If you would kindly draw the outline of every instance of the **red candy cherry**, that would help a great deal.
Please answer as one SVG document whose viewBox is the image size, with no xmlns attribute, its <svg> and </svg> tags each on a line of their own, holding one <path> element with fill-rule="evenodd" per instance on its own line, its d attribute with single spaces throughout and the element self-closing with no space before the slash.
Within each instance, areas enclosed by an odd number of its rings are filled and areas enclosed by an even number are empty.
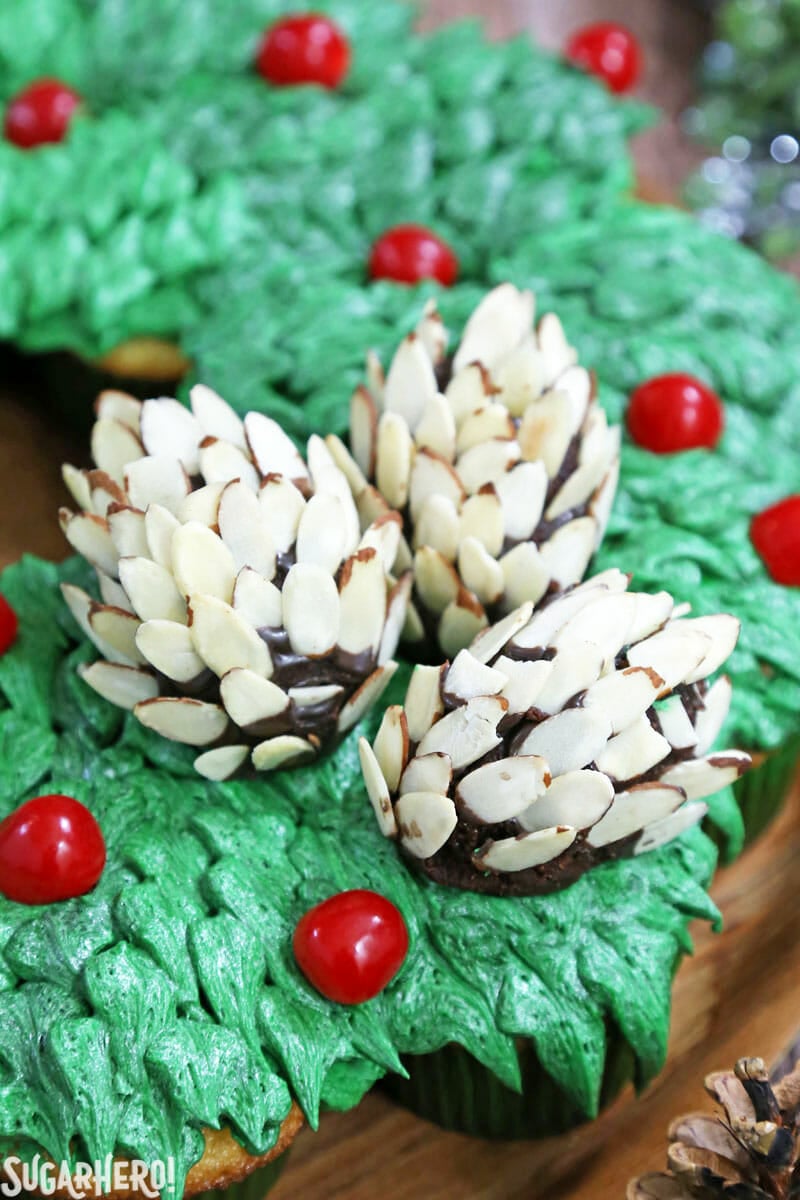
<svg viewBox="0 0 800 1200">
<path fill-rule="evenodd" d="M 752 519 L 750 529 L 751 542 L 764 562 L 771 577 L 778 583 L 791 586 L 800 586 L 800 495 L 792 495 L 770 506 Z"/>
<path fill-rule="evenodd" d="M 454 283 L 458 275 L 459 265 L 457 257 L 449 245 L 426 227 L 414 224 L 401 224 L 387 230 L 372 245 L 369 262 L 369 274 L 372 279 L 389 279 L 401 283 L 412 284 L 431 278 L 448 287 Z"/>
<path fill-rule="evenodd" d="M 52 903 L 82 895 L 94 888 L 102 873 L 106 859 L 105 842 L 97 821 L 84 805 L 70 797 L 56 794 L 36 797 L 23 804 L 0 823 L 0 893 L 16 902 L 33 905 Z"/>
<path fill-rule="evenodd" d="M 0 655 L 4 654 L 16 640 L 18 629 L 18 619 L 14 610 L 5 598 L 0 594 Z"/>
<path fill-rule="evenodd" d="M 61 142 L 66 135 L 73 113 L 82 100 L 75 91 L 59 80 L 46 78 L 34 81 L 10 100 L 5 112 L 4 129 L 6 139 L 22 148 L 32 148 L 43 144 Z"/>
<path fill-rule="evenodd" d="M 394 904 L 379 894 L 363 888 L 333 895 L 307 912 L 297 924 L 293 941 L 295 958 L 303 974 L 322 995 L 341 1004 L 353 1005 L 363 1003 L 380 993 L 401 967 L 408 949 L 408 932 L 402 916 Z"/>
<path fill-rule="evenodd" d="M 267 29 L 257 55 L 257 69 L 262 76 L 274 85 L 281 86 L 318 84 L 329 89 L 336 89 L 346 76 L 350 64 L 351 54 L 349 42 L 339 27 L 326 16 L 311 13 L 291 15 L 277 21 Z"/>
<path fill-rule="evenodd" d="M 623 93 L 633 88 L 640 77 L 642 64 L 641 49 L 635 36 L 624 26 L 610 22 L 597 22 L 578 29 L 568 39 L 565 49 L 566 58 L 578 67 L 604 80 L 613 93 Z"/>
<path fill-rule="evenodd" d="M 722 433 L 724 425 L 724 413 L 722 403 L 716 394 L 699 380 L 687 374 L 673 373 L 655 377 L 638 386 L 632 394 L 627 412 L 627 425 L 633 440 L 641 446 L 656 453 L 663 454 L 703 447 L 714 449 Z"/>
</svg>

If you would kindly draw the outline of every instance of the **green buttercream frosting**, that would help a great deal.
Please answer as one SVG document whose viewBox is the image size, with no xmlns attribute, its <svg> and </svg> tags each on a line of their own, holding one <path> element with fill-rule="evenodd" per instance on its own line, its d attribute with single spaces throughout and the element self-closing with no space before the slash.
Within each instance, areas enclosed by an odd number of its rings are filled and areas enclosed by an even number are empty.
<svg viewBox="0 0 800 1200">
<path fill-rule="evenodd" d="M 362 788 L 354 733 L 321 764 L 248 783 L 210 784 L 192 772 L 190 750 L 159 739 L 88 690 L 75 673 L 76 664 L 93 658 L 59 599 L 59 579 L 88 584 L 86 566 L 74 559 L 61 568 L 28 557 L 2 576 L 3 591 L 21 616 L 21 637 L 0 662 L 0 816 L 34 794 L 59 791 L 79 797 L 100 821 L 108 848 L 108 864 L 95 892 L 62 904 L 35 909 L 0 899 L 0 1149 L 40 1146 L 57 1159 L 86 1159 L 121 1150 L 148 1159 L 175 1155 L 182 1175 L 202 1151 L 201 1127 L 226 1123 L 252 1153 L 271 1147 L 293 1093 L 314 1125 L 321 1106 L 350 1108 L 384 1072 L 401 1070 L 399 1057 L 459 1043 L 510 1087 L 520 1086 L 516 1039 L 533 1038 L 542 1065 L 587 1117 L 596 1113 L 609 1035 L 626 1041 L 635 1055 L 640 1085 L 656 1074 L 665 1057 L 671 980 L 679 957 L 691 948 L 686 926 L 693 916 L 716 921 L 717 912 L 704 889 L 715 866 L 715 849 L 698 829 L 653 854 L 599 868 L 559 895 L 508 901 L 432 885 L 410 872 L 380 833 Z M 408 924 L 411 951 L 400 973 L 376 999 L 351 1009 L 327 1001 L 306 983 L 292 958 L 291 939 L 298 917 L 323 897 L 353 887 L 374 888 L 395 902 Z"/>
</svg>

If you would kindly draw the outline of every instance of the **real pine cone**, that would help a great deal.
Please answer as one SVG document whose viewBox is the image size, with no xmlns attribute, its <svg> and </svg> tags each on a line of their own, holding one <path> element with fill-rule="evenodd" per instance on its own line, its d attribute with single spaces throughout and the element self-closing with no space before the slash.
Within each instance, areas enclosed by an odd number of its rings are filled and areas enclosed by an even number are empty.
<svg viewBox="0 0 800 1200">
<path fill-rule="evenodd" d="M 534 612 L 530 601 L 483 632 L 448 665 L 415 667 L 404 705 L 388 707 L 372 747 L 362 738 L 360 748 L 364 779 L 381 828 L 419 869 L 440 883 L 498 894 L 528 894 L 561 889 L 602 861 L 655 849 L 698 821 L 707 810 L 701 800 L 736 779 L 749 764 L 749 755 L 732 749 L 708 754 L 728 711 L 731 688 L 724 675 L 709 687 L 706 679 L 727 657 L 736 643 L 740 622 L 726 614 L 687 619 L 666 592 L 651 594 L 627 592 L 628 577 L 612 568 L 554 598 Z"/>
<path fill-rule="evenodd" d="M 254 412 L 242 419 L 212 390 L 198 385 L 191 392 L 192 412 L 173 399 L 140 401 L 116 391 L 101 395 L 91 441 L 96 470 L 64 469 L 65 480 L 82 511 L 61 510 L 60 520 L 67 539 L 96 569 L 102 603 L 72 585 L 62 589 L 73 614 L 105 658 L 82 670 L 83 679 L 108 700 L 132 711 L 142 724 L 170 739 L 206 748 L 194 762 L 199 773 L 222 780 L 248 765 L 262 771 L 306 759 L 350 728 L 380 695 L 396 667 L 392 657 L 404 621 L 411 580 L 390 576 L 401 534 L 400 517 L 390 513 L 378 517 L 362 534 L 349 486 L 319 436 L 308 440 L 308 465 L 275 421 Z"/>
<path fill-rule="evenodd" d="M 676 1120 L 669 1129 L 668 1173 L 652 1173 L 629 1183 L 626 1200 L 714 1200 L 714 1196 L 731 1200 L 795 1200 L 800 1194 L 800 1065 L 772 1086 L 763 1059 L 742 1057 L 732 1071 L 714 1073 L 705 1080 L 706 1091 L 724 1108 L 724 1118 L 705 1113 L 694 1113 Z"/>
<path fill-rule="evenodd" d="M 399 563 L 414 568 L 414 594 L 404 637 L 416 643 L 427 639 L 452 658 L 481 628 L 527 601 L 538 602 L 548 591 L 563 589 L 581 580 L 603 534 L 617 484 L 620 438 L 593 397 L 592 379 L 568 344 L 557 316 L 548 313 L 533 329 L 534 296 L 505 283 L 488 294 L 470 317 L 455 355 L 446 357 L 446 332 L 433 303 L 429 303 L 416 330 L 406 337 L 396 352 L 386 377 L 374 356 L 368 359 L 368 384 L 357 389 L 351 403 L 350 440 L 352 455 L 335 436 L 328 439 L 330 450 L 350 480 L 363 522 L 392 508 L 403 513 L 405 528 Z"/>
</svg>

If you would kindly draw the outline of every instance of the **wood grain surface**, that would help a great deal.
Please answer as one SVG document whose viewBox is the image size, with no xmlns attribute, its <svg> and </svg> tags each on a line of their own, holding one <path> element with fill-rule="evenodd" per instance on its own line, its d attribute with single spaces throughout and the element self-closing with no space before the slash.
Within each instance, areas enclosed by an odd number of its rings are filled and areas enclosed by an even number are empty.
<svg viewBox="0 0 800 1200">
<path fill-rule="evenodd" d="M 800 864 L 800 790 L 796 789 L 790 806 L 761 841 L 731 868 L 719 873 L 713 893 L 726 918 L 725 932 L 715 936 L 704 926 L 695 931 L 696 955 L 683 964 L 676 983 L 671 1056 L 667 1071 L 642 1099 L 626 1096 L 600 1121 L 568 1137 L 545 1143 L 489 1143 L 444 1133 L 406 1113 L 375 1092 L 352 1114 L 326 1116 L 318 1133 L 304 1132 L 296 1143 L 286 1175 L 270 1195 L 276 1200 L 489 1200 L 621 1200 L 629 1176 L 663 1165 L 665 1128 L 672 1116 L 695 1107 L 709 1107 L 701 1090 L 703 1074 L 748 1053 L 774 1060 L 800 1027 L 800 951 L 793 901 Z M 422 24 L 428 27 L 460 16 L 483 15 L 492 37 L 530 30 L 546 45 L 557 47 L 571 28 L 598 17 L 622 19 L 636 31 L 646 47 L 648 68 L 640 94 L 662 106 L 668 115 L 658 130 L 639 139 L 635 149 L 642 174 L 659 188 L 673 191 L 698 154 L 682 139 L 676 116 L 691 96 L 690 66 L 704 37 L 703 22 L 693 5 L 675 0 L 578 0 L 560 5 L 546 0 L 431 0 L 422 6 Z M 67 552 L 55 518 L 58 506 L 66 500 L 58 469 L 63 460 L 86 465 L 86 442 L 54 427 L 19 389 L 0 388 L 0 567 L 27 550 L 56 559 Z"/>
</svg>

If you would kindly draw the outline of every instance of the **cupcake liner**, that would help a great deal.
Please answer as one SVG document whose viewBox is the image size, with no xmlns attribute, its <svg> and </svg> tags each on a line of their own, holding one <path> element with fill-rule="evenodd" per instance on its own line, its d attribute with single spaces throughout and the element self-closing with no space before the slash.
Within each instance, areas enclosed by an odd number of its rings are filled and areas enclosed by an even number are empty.
<svg viewBox="0 0 800 1200">
<path fill-rule="evenodd" d="M 561 1134 L 587 1121 L 587 1117 L 562 1090 L 542 1066 L 532 1042 L 523 1041 L 518 1048 L 523 1088 L 521 1095 L 510 1090 L 492 1073 L 461 1047 L 451 1044 L 429 1055 L 404 1057 L 403 1063 L 409 1075 L 408 1080 L 392 1075 L 384 1081 L 383 1087 L 395 1101 L 445 1129 L 481 1137 L 508 1140 L 538 1139 Z M 635 1058 L 628 1043 L 620 1034 L 611 1032 L 608 1039 L 606 1064 L 600 1099 L 600 1109 L 606 1107 L 635 1076 Z"/>
<path fill-rule="evenodd" d="M 800 733 L 789 739 L 781 746 L 765 755 L 763 760 L 746 772 L 734 785 L 734 791 L 742 812 L 745 829 L 745 845 L 751 844 L 765 829 L 781 809 L 794 780 L 800 754 Z"/>
<path fill-rule="evenodd" d="M 280 1177 L 286 1165 L 289 1155 L 288 1149 L 264 1166 L 256 1170 L 242 1180 L 225 1188 L 208 1190 L 198 1194 L 192 1200 L 262 1200 Z"/>
</svg>

